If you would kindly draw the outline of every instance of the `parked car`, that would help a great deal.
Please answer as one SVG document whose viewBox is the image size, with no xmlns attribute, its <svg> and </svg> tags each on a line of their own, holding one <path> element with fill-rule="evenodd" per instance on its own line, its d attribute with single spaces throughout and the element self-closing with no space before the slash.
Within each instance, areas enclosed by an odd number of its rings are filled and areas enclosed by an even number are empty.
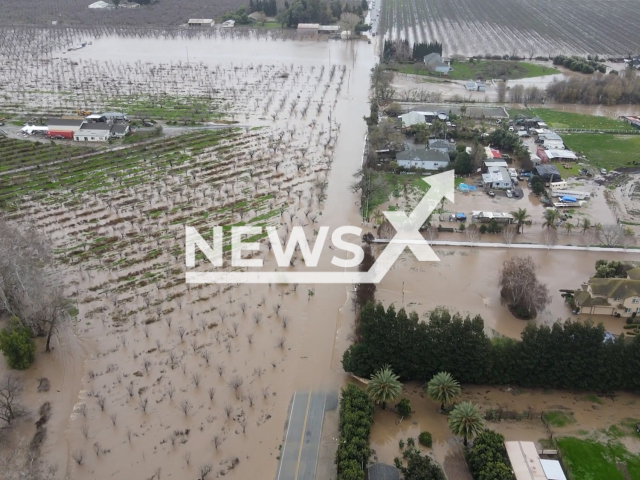
<svg viewBox="0 0 640 480">
<path fill-rule="evenodd" d="M 60 140 L 65 138 L 61 135 L 54 135 L 50 137 L 51 139 Z"/>
<path fill-rule="evenodd" d="M 506 190 L 506 195 L 508 198 L 512 198 L 513 196 L 513 194 L 511 190 Z"/>
<path fill-rule="evenodd" d="M 511 132 L 514 132 L 514 127 L 512 126 L 510 126 L 508 130 Z"/>
<path fill-rule="evenodd" d="M 488 190 L 487 193 L 490 197 L 495 197 L 495 193 L 491 190 Z"/>
<path fill-rule="evenodd" d="M 513 191 L 513 196 L 517 198 L 520 197 L 520 193 L 516 190 Z"/>
<path fill-rule="evenodd" d="M 601 170 L 600 168 L 600 172 L 602 175 L 606 175 L 607 174 L 607 170 L 603 168 Z"/>
</svg>

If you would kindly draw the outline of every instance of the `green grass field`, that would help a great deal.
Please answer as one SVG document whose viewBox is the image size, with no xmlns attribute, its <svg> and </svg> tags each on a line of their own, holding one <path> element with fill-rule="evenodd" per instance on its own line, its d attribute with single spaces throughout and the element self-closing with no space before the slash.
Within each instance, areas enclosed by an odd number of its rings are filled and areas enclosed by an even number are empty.
<svg viewBox="0 0 640 480">
<path fill-rule="evenodd" d="M 553 426 L 559 427 L 563 427 L 567 425 L 575 423 L 576 421 L 571 412 L 566 413 L 559 411 L 548 411 L 544 413 L 544 418 L 546 422 Z"/>
<path fill-rule="evenodd" d="M 588 161 L 588 163 L 598 168 L 605 168 L 608 170 L 630 165 L 629 162 L 637 159 L 640 148 L 640 135 L 628 135 L 586 134 L 564 134 L 563 138 L 565 145 L 574 152 L 585 155 Z"/>
<path fill-rule="evenodd" d="M 592 440 L 583 440 L 571 437 L 564 437 L 557 440 L 557 445 L 562 454 L 563 462 L 573 480 L 628 480 L 616 466 L 616 462 L 625 462 L 630 480 L 640 480 L 640 455 L 631 455 L 623 445 L 616 441 L 611 441 L 605 444 Z"/>
<path fill-rule="evenodd" d="M 465 80 L 481 78 L 488 79 L 498 78 L 511 79 L 517 79 L 542 76 L 558 73 L 556 69 L 552 68 L 525 62 L 505 61 L 483 60 L 484 61 L 466 62 L 453 62 L 451 65 L 453 69 L 450 73 L 448 78 L 456 80 Z M 403 65 L 398 67 L 398 71 L 402 73 L 432 76 L 441 76 L 427 70 L 421 63 L 414 65 Z"/>
<path fill-rule="evenodd" d="M 582 114 L 565 112 L 543 108 L 531 108 L 527 110 L 509 110 L 510 116 L 521 114 L 528 116 L 537 116 L 543 119 L 551 128 L 582 128 L 592 130 L 601 130 L 606 129 L 635 131 L 635 128 L 625 122 L 607 117 Z"/>
</svg>

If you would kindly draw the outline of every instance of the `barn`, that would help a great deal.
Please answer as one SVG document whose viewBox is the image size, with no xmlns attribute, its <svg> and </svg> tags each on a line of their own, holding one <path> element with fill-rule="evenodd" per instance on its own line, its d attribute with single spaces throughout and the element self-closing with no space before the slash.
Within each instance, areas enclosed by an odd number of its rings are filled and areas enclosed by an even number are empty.
<svg viewBox="0 0 640 480">
<path fill-rule="evenodd" d="M 46 135 L 49 137 L 56 136 L 60 136 L 64 138 L 71 139 L 73 138 L 75 132 L 79 130 L 84 122 L 84 119 L 73 119 L 51 118 L 47 121 L 48 130 Z"/>
</svg>

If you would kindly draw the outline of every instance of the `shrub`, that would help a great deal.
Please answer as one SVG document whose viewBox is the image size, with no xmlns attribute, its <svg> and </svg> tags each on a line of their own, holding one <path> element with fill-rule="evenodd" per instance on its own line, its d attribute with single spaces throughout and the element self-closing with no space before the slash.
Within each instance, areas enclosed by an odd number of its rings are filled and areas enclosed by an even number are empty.
<svg viewBox="0 0 640 480">
<path fill-rule="evenodd" d="M 397 413 L 402 417 L 409 417 L 411 414 L 411 408 L 409 399 L 405 398 L 404 398 L 400 400 L 400 401 L 396 406 Z"/>
<path fill-rule="evenodd" d="M 422 431 L 424 432 L 421 432 L 418 438 L 420 444 L 426 447 L 431 447 L 432 445 L 432 437 L 431 433 L 427 431 Z"/>
<path fill-rule="evenodd" d="M 364 473 L 362 465 L 366 465 L 370 455 L 369 442 L 369 434 L 373 419 L 374 405 L 367 394 L 354 385 L 348 385 L 342 392 L 340 403 L 339 421 L 340 435 L 338 443 L 339 447 L 336 453 L 336 460 L 338 473 L 337 480 L 348 480 L 360 478 L 364 478 Z"/>
<path fill-rule="evenodd" d="M 486 224 L 482 224 L 479 229 L 479 231 L 482 235 L 483 234 L 487 233 L 487 228 Z"/>
<path fill-rule="evenodd" d="M 21 370 L 27 369 L 33 362 L 35 358 L 35 343 L 32 337 L 32 333 L 30 329 L 22 324 L 18 319 L 14 317 L 8 326 L 0 330 L 0 349 L 5 357 L 10 368 Z"/>
</svg>

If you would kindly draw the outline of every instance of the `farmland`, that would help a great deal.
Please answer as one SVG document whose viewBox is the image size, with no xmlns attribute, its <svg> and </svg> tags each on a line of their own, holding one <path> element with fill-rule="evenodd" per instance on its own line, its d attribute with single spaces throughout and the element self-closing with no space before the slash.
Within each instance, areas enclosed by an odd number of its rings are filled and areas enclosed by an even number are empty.
<svg viewBox="0 0 640 480">
<path fill-rule="evenodd" d="M 605 168 L 609 170 L 621 167 L 629 166 L 630 163 L 637 158 L 637 153 L 640 148 L 640 135 L 618 135 L 596 134 L 568 134 L 563 136 L 564 144 L 570 149 L 578 153 L 585 155 L 589 163 L 599 168 Z"/>
<path fill-rule="evenodd" d="M 640 39 L 640 17 L 635 2 L 628 0 L 616 0 L 605 4 L 597 0 L 588 0 L 580 3 L 580 9 L 571 0 L 561 0 L 557 2 L 544 2 L 537 0 L 526 2 L 512 2 L 508 0 L 485 0 L 481 1 L 463 0 L 382 0 L 379 33 L 391 38 L 407 38 L 410 42 L 423 41 L 438 41 L 443 43 L 444 55 L 514 55 L 527 58 L 538 56 L 554 56 L 558 54 L 592 54 L 622 56 L 634 51 Z"/>
<path fill-rule="evenodd" d="M 564 463 L 575 480 L 607 479 L 614 480 L 636 479 L 640 477 L 640 456 L 629 453 L 624 445 L 614 440 L 609 441 L 605 444 L 594 440 L 583 440 L 571 437 L 564 437 L 557 440 L 558 447 L 562 453 Z M 626 466 L 627 476 L 616 467 L 616 463 Z"/>
<path fill-rule="evenodd" d="M 544 120 L 550 127 L 558 129 L 566 129 L 605 130 L 624 130 L 632 132 L 637 131 L 634 127 L 623 121 L 603 116 L 590 115 L 570 112 L 566 112 L 544 108 L 530 108 L 526 110 L 509 109 L 509 113 L 511 117 L 520 114 L 530 117 L 537 116 Z"/>
<path fill-rule="evenodd" d="M 519 79 L 553 74 L 558 72 L 555 68 L 551 68 L 535 64 L 525 62 L 505 61 L 499 61 L 485 60 L 487 61 L 463 62 L 451 62 L 452 70 L 447 77 L 455 80 L 484 79 Z M 428 70 L 423 65 L 418 64 L 410 66 L 403 66 L 397 70 L 402 73 L 411 74 L 441 76 Z"/>
</svg>

